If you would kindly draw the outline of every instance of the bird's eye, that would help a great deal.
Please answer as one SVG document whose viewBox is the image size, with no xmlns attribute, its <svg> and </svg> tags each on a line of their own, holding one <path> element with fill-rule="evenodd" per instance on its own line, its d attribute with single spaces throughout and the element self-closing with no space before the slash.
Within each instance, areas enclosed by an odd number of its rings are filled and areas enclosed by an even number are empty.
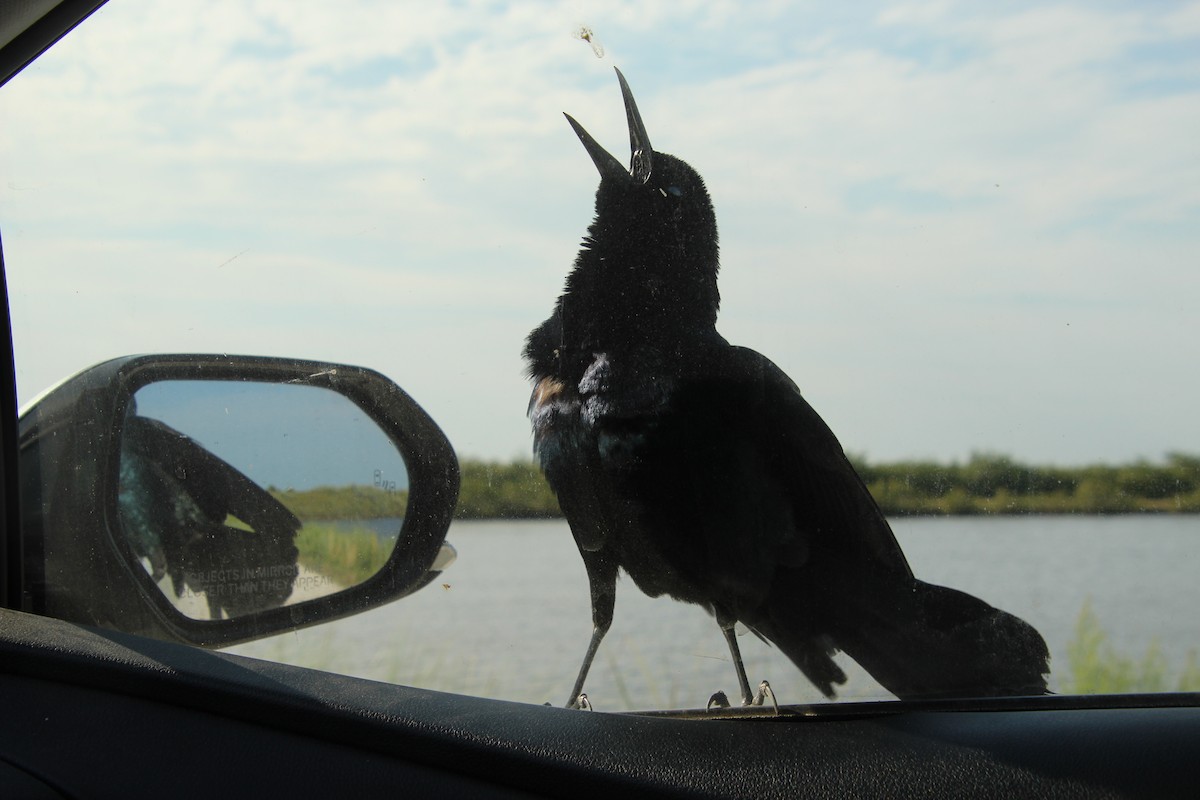
<svg viewBox="0 0 1200 800">
<path fill-rule="evenodd" d="M 684 193 L 682 189 L 677 186 L 671 186 L 667 188 L 666 192 L 673 196 L 677 197 L 681 197 Z"/>
</svg>

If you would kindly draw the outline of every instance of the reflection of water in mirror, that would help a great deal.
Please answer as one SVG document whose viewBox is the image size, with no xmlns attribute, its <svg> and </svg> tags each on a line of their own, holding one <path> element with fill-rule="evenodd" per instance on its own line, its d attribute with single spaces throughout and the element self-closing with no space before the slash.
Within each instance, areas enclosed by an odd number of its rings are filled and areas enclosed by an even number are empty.
<svg viewBox="0 0 1200 800">
<path fill-rule="evenodd" d="M 362 582 L 380 569 L 390 555 L 407 503 L 408 475 L 401 456 L 387 435 L 354 402 L 331 390 L 307 385 L 236 381 L 165 381 L 146 385 L 135 394 L 123 428 L 119 501 L 122 526 L 130 546 L 165 596 L 185 615 L 196 619 L 231 617 L 327 595 Z M 382 518 L 393 532 L 389 538 L 376 535 Z"/>
</svg>

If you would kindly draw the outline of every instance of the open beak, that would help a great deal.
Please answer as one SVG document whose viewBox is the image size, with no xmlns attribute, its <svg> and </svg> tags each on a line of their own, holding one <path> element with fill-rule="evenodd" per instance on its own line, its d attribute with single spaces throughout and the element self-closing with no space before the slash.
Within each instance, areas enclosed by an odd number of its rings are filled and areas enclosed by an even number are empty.
<svg viewBox="0 0 1200 800">
<path fill-rule="evenodd" d="M 652 173 L 653 163 L 653 151 L 634 98 L 627 82 L 620 70 L 616 69 L 626 110 L 630 140 L 631 158 L 628 172 L 615 157 L 602 148 L 588 132 L 573 118 L 568 114 L 564 114 L 594 162 L 603 180 L 618 179 L 644 184 L 648 181 Z"/>
</svg>

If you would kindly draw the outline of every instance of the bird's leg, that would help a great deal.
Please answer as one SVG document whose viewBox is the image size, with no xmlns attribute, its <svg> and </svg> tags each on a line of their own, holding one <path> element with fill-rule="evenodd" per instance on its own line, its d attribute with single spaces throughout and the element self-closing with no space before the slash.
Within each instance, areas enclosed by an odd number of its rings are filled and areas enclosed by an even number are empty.
<svg viewBox="0 0 1200 800">
<path fill-rule="evenodd" d="M 737 675 L 743 705 L 751 705 L 753 698 L 736 638 L 735 628 L 737 621 L 730 613 L 718 606 L 714 606 L 714 612 L 717 621 L 725 637 Z"/>
<path fill-rule="evenodd" d="M 763 705 L 766 699 L 769 699 L 772 703 L 775 713 L 779 715 L 779 708 L 777 700 L 767 680 L 763 680 L 760 684 L 756 693 L 752 701 L 753 706 Z"/>
<path fill-rule="evenodd" d="M 593 632 L 576 680 L 567 704 L 567 708 L 581 708 L 581 699 L 586 700 L 583 689 L 590 667 L 601 643 L 611 624 L 611 610 L 612 604 L 610 603 L 609 619 L 602 624 L 598 621 L 594 623 Z M 595 610 L 593 616 L 596 617 Z"/>
<path fill-rule="evenodd" d="M 611 626 L 615 605 L 616 565 L 600 553 L 583 551 L 584 561 L 588 576 L 593 620 L 593 632 L 576 680 L 567 704 L 567 708 L 581 708 L 581 700 L 584 685 L 590 668 L 601 642 Z"/>
<path fill-rule="evenodd" d="M 711 711 L 715 708 L 722 709 L 730 708 L 730 704 L 727 695 L 722 691 L 716 691 L 710 698 L 706 706 L 706 711 Z"/>
</svg>

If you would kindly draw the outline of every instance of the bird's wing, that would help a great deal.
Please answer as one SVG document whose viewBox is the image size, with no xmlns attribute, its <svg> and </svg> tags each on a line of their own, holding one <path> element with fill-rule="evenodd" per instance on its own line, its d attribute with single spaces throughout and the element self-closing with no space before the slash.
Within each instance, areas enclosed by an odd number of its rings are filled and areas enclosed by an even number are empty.
<svg viewBox="0 0 1200 800">
<path fill-rule="evenodd" d="M 278 500 L 239 470 L 191 438 L 156 419 L 138 416 L 129 418 L 126 434 L 146 458 L 151 458 L 169 474 L 174 476 L 179 492 L 186 493 L 190 501 L 213 522 L 224 523 L 228 516 L 233 516 L 250 526 L 253 531 L 274 538 L 290 541 L 301 526 L 301 521 Z"/>
<path fill-rule="evenodd" d="M 626 485 L 628 495 L 637 498 L 644 537 L 654 543 L 657 555 L 677 573 L 675 584 L 705 587 L 711 602 L 720 602 L 749 625 L 781 568 L 820 567 L 830 557 L 908 578 L 912 573 L 887 521 L 844 454 L 835 436 L 782 370 L 760 354 L 713 339 L 688 356 L 661 411 L 642 425 L 641 440 Z M 635 571 L 624 564 L 644 589 Z"/>
<path fill-rule="evenodd" d="M 770 455 L 770 473 L 786 487 L 797 529 L 805 536 L 815 556 L 825 552 L 865 559 L 875 569 L 912 576 L 910 567 L 883 513 L 848 460 L 834 433 L 803 397 L 797 385 L 773 362 L 753 350 L 734 346 L 727 351 L 725 369 L 735 383 L 746 387 L 743 401 L 760 424 L 753 429 L 759 446 Z"/>
</svg>

